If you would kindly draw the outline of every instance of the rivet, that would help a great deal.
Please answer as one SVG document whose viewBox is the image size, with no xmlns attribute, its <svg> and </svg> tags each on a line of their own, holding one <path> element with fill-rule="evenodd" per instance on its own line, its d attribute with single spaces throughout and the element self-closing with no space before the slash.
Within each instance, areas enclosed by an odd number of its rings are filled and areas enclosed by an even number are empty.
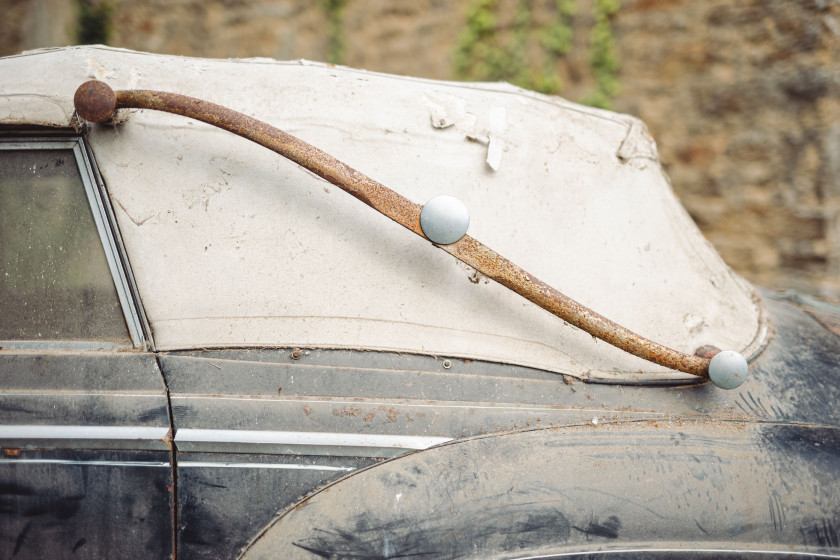
<svg viewBox="0 0 840 560">
<path fill-rule="evenodd" d="M 420 217 L 420 222 L 424 235 L 434 243 L 440 245 L 447 245 L 457 242 L 466 234 L 470 220 L 469 212 L 464 204 L 457 198 L 447 195 L 440 195 L 429 200 L 423 207 Z"/>
<path fill-rule="evenodd" d="M 709 376 L 712 382 L 717 386 L 724 389 L 733 389 L 744 383 L 748 375 L 748 364 L 746 360 L 740 353 L 730 350 L 726 350 L 718 353 L 711 359 L 709 366 Z"/>
<path fill-rule="evenodd" d="M 442 365 L 443 365 L 444 368 L 447 369 L 451 368 L 451 361 L 447 359 L 448 360 L 444 360 Z"/>
</svg>

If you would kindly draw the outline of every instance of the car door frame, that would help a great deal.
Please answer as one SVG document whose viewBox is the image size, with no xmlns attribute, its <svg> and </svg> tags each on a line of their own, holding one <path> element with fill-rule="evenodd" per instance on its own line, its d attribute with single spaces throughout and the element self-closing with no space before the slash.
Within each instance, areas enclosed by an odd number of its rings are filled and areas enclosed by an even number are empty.
<svg viewBox="0 0 840 560">
<path fill-rule="evenodd" d="M 0 150 L 71 150 L 76 164 L 126 326 L 128 340 L 0 340 L 0 417 L 0 475 L 0 501 L 9 551 L 21 558 L 77 554 L 119 554 L 119 550 L 134 555 L 139 547 L 175 555 L 174 529 L 177 507 L 175 452 L 172 443 L 173 426 L 168 390 L 157 361 L 153 340 L 105 185 L 88 142 L 80 132 L 63 129 L 59 131 L 14 131 L 0 135 Z M 138 523 L 127 539 L 120 523 Z"/>
</svg>

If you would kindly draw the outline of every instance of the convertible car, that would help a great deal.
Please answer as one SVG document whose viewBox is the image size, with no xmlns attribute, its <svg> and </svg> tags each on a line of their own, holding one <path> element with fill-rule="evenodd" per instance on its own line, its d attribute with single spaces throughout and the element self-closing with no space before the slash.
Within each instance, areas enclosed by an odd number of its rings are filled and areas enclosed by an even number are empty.
<svg viewBox="0 0 840 560">
<path fill-rule="evenodd" d="M 0 558 L 367 558 L 840 558 L 840 309 L 802 295 L 759 291 L 729 269 L 680 206 L 660 166 L 654 141 L 640 120 L 499 84 L 451 83 L 387 75 L 304 61 L 190 59 L 96 46 L 30 51 L 0 62 Z"/>
</svg>

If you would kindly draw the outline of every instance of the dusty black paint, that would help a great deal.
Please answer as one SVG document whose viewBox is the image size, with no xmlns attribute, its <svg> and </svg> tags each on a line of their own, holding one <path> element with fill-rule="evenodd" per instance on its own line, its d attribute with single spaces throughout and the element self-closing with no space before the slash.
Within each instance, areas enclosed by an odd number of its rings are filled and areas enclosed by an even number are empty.
<svg viewBox="0 0 840 560">
<path fill-rule="evenodd" d="M 532 438 L 527 430 L 515 454 L 521 461 L 509 469 L 526 477 L 511 479 L 509 487 L 518 497 L 476 488 L 483 501 L 471 502 L 457 492 L 460 482 L 441 480 L 466 465 L 413 463 L 397 470 L 377 467 L 365 475 L 393 494 L 442 486 L 448 491 L 435 508 L 422 509 L 399 529 L 367 509 L 364 515 L 349 507 L 341 524 L 328 519 L 312 520 L 309 534 L 298 534 L 293 541 L 296 552 L 327 555 L 355 550 L 364 557 L 418 554 L 454 558 L 474 546 L 470 539 L 488 539 L 487 554 L 575 543 L 623 545 L 639 537 L 640 526 L 658 527 L 673 514 L 683 514 L 688 506 L 670 513 L 658 499 L 689 500 L 696 513 L 686 516 L 677 527 L 679 539 L 737 541 L 771 535 L 801 543 L 800 529 L 810 531 L 816 544 L 827 530 L 810 522 L 800 524 L 787 510 L 790 501 L 784 492 L 758 494 L 751 503 L 760 519 L 739 518 L 732 503 L 711 503 L 710 498 L 722 484 L 721 472 L 747 477 L 747 471 L 733 470 L 736 460 L 747 470 L 755 467 L 740 453 L 785 455 L 771 449 L 766 437 L 746 437 L 735 442 L 673 427 L 631 440 L 623 431 L 599 433 L 597 450 L 587 438 Z M 267 349 L 170 352 L 161 355 L 161 365 L 176 398 L 179 393 L 276 397 L 280 385 L 284 397 L 408 399 L 532 404 L 601 409 L 591 414 L 621 422 L 629 420 L 654 423 L 666 418 L 723 422 L 837 426 L 840 422 L 840 363 L 840 340 L 796 307 L 781 301 L 767 302 L 779 334 L 755 364 L 747 384 L 735 391 L 722 391 L 708 384 L 683 388 L 596 385 L 583 383 L 558 384 L 556 375 L 512 366 L 452 360 L 452 368 L 443 372 L 435 358 L 371 352 L 312 350 L 291 361 L 287 350 Z M 231 469 L 227 473 L 183 472 L 179 489 L 183 502 L 181 549 L 190 557 L 235 556 L 237 543 L 246 543 L 254 534 L 256 521 L 295 502 L 279 473 L 270 488 L 276 498 L 270 509 L 250 492 L 252 486 Z M 270 412 L 256 410 L 267 399 L 254 399 L 241 407 L 210 409 L 208 402 L 173 401 L 173 415 L 179 427 L 212 426 L 228 429 L 273 425 Z M 558 484 L 567 478 L 565 463 L 575 457 L 579 464 L 612 464 L 611 476 L 621 476 L 625 469 L 634 475 L 625 488 L 610 490 L 599 481 L 569 489 Z M 283 409 L 283 430 L 355 431 L 366 414 L 335 416 L 335 424 L 302 409 Z M 486 411 L 476 409 L 466 419 L 462 412 L 435 411 L 430 427 L 451 426 L 464 436 L 512 428 L 485 417 Z M 465 475 L 475 480 L 504 476 L 494 464 L 507 458 L 492 454 L 476 456 Z M 538 457 L 550 460 L 560 481 L 546 480 L 542 487 L 524 485 Z M 762 472 L 769 489 L 788 481 L 781 462 Z M 441 518 L 440 508 L 456 507 L 470 522 Z M 542 530 L 565 518 L 569 532 Z M 225 539 L 210 536 L 219 524 L 228 526 Z M 307 511 L 322 498 L 321 494 L 290 516 Z M 416 429 L 423 419 L 419 417 L 399 429 Z M 358 513 L 368 525 L 364 532 L 354 516 Z M 515 536 L 504 533 L 511 526 L 520 527 Z M 385 414 L 378 411 L 372 421 L 384 421 Z M 818 469 L 807 476 L 829 476 Z M 238 487 L 238 499 L 227 497 Z M 386 543 L 384 526 L 392 533 Z M 486 422 L 467 423 L 472 417 Z"/>
<path fill-rule="evenodd" d="M 281 458 L 269 455 L 250 455 L 183 453 L 180 460 L 241 463 L 242 468 L 186 468 L 179 471 L 178 489 L 180 500 L 178 528 L 178 545 L 180 558 L 205 558 L 212 559 L 232 557 L 251 539 L 256 531 L 280 512 L 285 505 L 293 502 L 308 491 L 345 474 L 341 471 L 292 471 L 280 469 L 247 468 L 247 462 L 265 463 L 288 462 L 308 464 L 365 466 L 372 461 L 352 458 L 304 457 Z"/>
<path fill-rule="evenodd" d="M 372 353 L 313 352 L 299 361 L 325 360 L 318 369 L 307 363 L 309 376 L 301 376 L 277 350 L 192 352 L 162 360 L 181 393 L 197 388 L 182 381 L 208 383 L 195 392 L 219 392 L 216 382 L 228 382 L 227 393 L 260 394 L 263 379 L 267 395 L 283 385 L 283 394 L 303 397 L 330 393 L 415 399 L 435 393 L 479 397 L 490 402 L 540 402 L 541 397 L 571 408 L 597 405 L 620 421 L 623 410 L 649 411 L 651 422 L 662 419 L 660 412 L 688 423 L 710 420 L 714 429 L 729 419 L 756 429 L 735 441 L 675 425 L 643 433 L 626 424 L 612 432 L 592 430 L 597 439 L 548 430 L 529 431 L 485 439 L 487 447 L 444 459 L 448 446 L 381 465 L 364 474 L 388 496 L 407 491 L 442 491 L 413 517 L 376 517 L 376 510 L 346 510 L 341 520 L 319 518 L 290 542 L 294 549 L 325 557 L 456 557 L 468 554 L 476 543 L 487 543 L 483 553 L 541 551 L 549 547 L 628 545 L 649 527 L 676 525 L 675 536 L 692 542 L 778 541 L 838 551 L 840 425 L 840 340 L 793 306 L 770 302 L 779 334 L 753 368 L 751 378 L 739 391 L 723 392 L 709 386 L 676 389 L 558 384 L 556 376 L 521 368 L 454 361 L 453 369 L 424 378 L 422 372 L 439 368 L 433 358 L 411 375 L 412 386 L 396 375 L 403 357 Z M 71 554 L 94 557 L 105 549 L 110 555 L 164 557 L 171 551 L 170 478 L 152 469 L 109 483 L 107 469 L 75 467 L 65 471 L 87 473 L 71 482 L 58 480 L 53 469 L 42 476 L 0 476 L 0 557 L 33 558 Z M 191 468 L 182 470 L 177 492 L 182 502 L 178 537 L 183 559 L 233 557 L 275 514 L 340 473 L 309 475 L 280 470 Z M 123 386 L 149 391 L 155 387 L 143 380 L 148 363 L 135 357 L 98 364 L 89 356 L 74 356 L 70 361 L 13 354 L 0 364 L 0 379 L 17 387 L 31 380 L 37 390 L 58 390 L 58 373 L 71 371 L 68 388 L 92 390 L 112 366 L 123 372 L 120 384 L 112 380 L 102 385 L 107 391 Z M 766 487 L 751 501 L 747 515 L 715 493 L 726 480 L 720 473 L 762 479 Z M 67 455 L 24 452 L 22 456 L 166 460 L 166 454 L 78 453 Z M 279 461 L 278 456 L 185 454 L 184 459 L 246 463 Z M 158 423 L 166 413 L 163 407 L 124 411 L 122 421 Z M 207 420 L 199 406 L 173 406 L 173 416 L 180 426 Z M 1 413 L 35 418 L 39 409 L 21 405 L 5 407 Z M 114 422 L 118 416 L 94 408 L 82 412 L 93 422 Z M 331 503 L 332 493 L 316 496 L 300 513 Z M 112 506 L 121 516 L 104 528 L 99 513 Z M 211 367 L 203 356 L 223 358 L 224 371 Z M 143 529 L 143 535 L 126 538 L 125 524 Z M 610 478 L 626 476 L 620 489 L 612 488 Z M 592 465 L 613 465 L 610 471 L 590 472 Z M 336 368 L 344 358 L 357 360 L 353 367 Z M 466 483 L 476 485 L 470 494 L 459 493 Z M 683 509 L 670 511 L 669 501 L 683 504 Z M 502 480 L 507 484 L 491 492 L 489 486 Z M 503 449 L 494 446 L 508 440 L 516 442 Z M 276 380 L 296 375 L 294 384 Z M 664 521 L 679 515 L 682 525 Z M 29 368 L 37 374 L 30 379 L 23 374 Z"/>
<path fill-rule="evenodd" d="M 783 425 L 770 427 L 762 432 L 762 440 L 772 457 L 786 457 L 795 458 L 812 473 L 825 472 L 830 472 L 840 464 L 840 431 L 835 428 L 819 427 L 799 425 Z"/>
<path fill-rule="evenodd" d="M 555 555 L 541 555 L 539 560 L 824 560 L 828 556 L 821 554 L 814 554 L 802 553 L 794 555 L 784 550 L 775 551 L 723 550 L 713 548 L 707 549 L 700 547 L 693 549 L 689 547 L 683 550 L 656 550 L 649 548 L 631 551 L 616 551 L 612 550 L 600 551 L 590 551 L 583 553 L 566 553 Z"/>
<path fill-rule="evenodd" d="M 180 540 L 181 548 L 188 547 L 191 545 L 201 547 L 210 547 L 214 548 L 224 543 L 225 539 L 225 533 L 217 520 L 208 519 L 198 523 L 188 523 L 180 524 L 178 535 Z M 193 506 L 189 503 L 182 504 L 188 508 Z"/>
<path fill-rule="evenodd" d="M 72 553 L 74 554 L 85 545 L 87 541 L 85 538 L 80 538 L 74 545 L 72 549 Z"/>
<path fill-rule="evenodd" d="M 34 488 L 20 484 L 16 482 L 0 482 L 0 496 L 5 495 L 26 496 L 30 496 L 35 494 Z M 5 500 L 0 503 L 0 504 L 4 504 Z"/>
<path fill-rule="evenodd" d="M 15 539 L 15 545 L 12 554 L 13 557 L 17 556 L 26 541 L 26 539 L 32 527 L 32 521 L 26 523 L 22 530 L 20 531 Z"/>
<path fill-rule="evenodd" d="M 813 524 L 800 529 L 803 539 L 803 544 L 828 548 L 836 548 L 840 547 L 840 540 L 838 540 L 838 533 L 836 525 L 837 521 L 830 519 L 825 518 Z"/>
<path fill-rule="evenodd" d="M 45 515 L 49 515 L 59 519 L 68 519 L 74 516 L 78 511 L 81 504 L 85 496 L 67 496 L 63 497 L 43 496 L 38 496 L 27 503 L 21 505 L 19 512 L 25 517 L 29 517 Z"/>
<path fill-rule="evenodd" d="M 840 337 L 827 330 L 810 316 L 792 305 L 770 301 L 770 306 L 777 331 L 775 338 L 752 368 L 750 382 L 739 392 L 738 399 L 739 407 L 750 415 L 762 420 L 789 422 L 822 426 L 836 426 L 840 425 L 840 369 Z"/>
<path fill-rule="evenodd" d="M 610 539 L 617 539 L 619 535 L 619 531 L 621 527 L 621 521 L 615 516 L 611 516 L 601 523 L 597 518 L 590 521 L 582 528 L 575 526 L 572 528 L 587 535 L 602 537 Z"/>
<path fill-rule="evenodd" d="M 475 543 L 479 543 L 491 536 L 501 541 L 504 551 L 526 550 L 534 540 L 562 543 L 568 541 L 572 527 L 566 517 L 554 507 L 530 503 L 511 508 L 492 507 L 492 500 L 476 499 L 468 514 L 460 518 L 433 514 L 424 519 L 414 519 L 410 526 L 401 520 L 382 523 L 371 523 L 366 515 L 357 515 L 341 527 L 320 528 L 314 527 L 309 537 L 293 542 L 294 546 L 322 558 L 363 558 L 369 560 L 382 560 L 400 558 L 453 558 L 453 551 L 471 550 Z M 611 529 L 606 529 L 607 534 L 621 524 L 616 518 L 607 522 Z"/>
<path fill-rule="evenodd" d="M 763 557 L 755 549 L 817 552 L 840 555 L 836 522 L 840 515 L 840 429 L 781 424 L 735 422 L 730 425 L 685 419 L 677 423 L 638 422 L 601 428 L 590 426 L 516 433 L 461 442 L 393 460 L 346 479 L 309 499 L 305 506 L 288 511 L 252 549 L 255 560 L 268 548 L 282 555 L 295 548 L 323 558 L 465 558 L 571 552 L 649 548 L 659 543 L 686 543 L 702 552 L 688 552 L 687 557 L 704 557 L 703 547 L 754 551 L 744 556 Z M 630 551 L 629 557 L 647 557 Z"/>
<path fill-rule="evenodd" d="M 806 496 L 800 506 L 807 509 L 810 501 L 820 502 L 836 499 L 829 494 L 820 495 L 823 488 L 830 488 L 836 481 L 840 467 L 840 430 L 835 429 L 797 425 L 767 427 L 762 433 L 762 445 L 767 451 L 767 455 L 785 475 L 782 479 L 782 484 L 791 484 L 793 478 L 801 478 L 811 481 L 817 491 L 814 496 Z M 838 538 L 838 523 L 840 523 L 840 500 L 827 513 L 834 514 L 815 519 L 803 519 L 800 524 L 801 545 L 838 549 L 840 545 Z M 775 513 L 783 508 L 773 504 L 774 521 L 777 525 L 788 521 Z"/>
<path fill-rule="evenodd" d="M 0 558 L 31 559 L 80 557 L 87 558 L 168 558 L 173 551 L 172 476 L 170 453 L 163 442 L 147 442 L 161 451 L 107 450 L 109 443 L 83 440 L 63 442 L 68 448 L 55 448 L 48 438 L 45 442 L 20 441 L 4 442 L 4 446 L 14 450 L 4 453 L 0 471 Z M 0 354 L 0 425 L 53 425 L 170 427 L 165 387 L 154 357 L 151 353 L 50 350 L 42 353 L 9 349 Z M 46 449 L 29 448 L 43 445 Z"/>
<path fill-rule="evenodd" d="M 11 461 L 3 464 L 0 470 L 0 558 L 31 559 L 79 557 L 90 558 L 130 558 L 134 557 L 167 558 L 172 550 L 172 524 L 168 487 L 171 483 L 171 470 L 163 467 L 109 467 L 84 464 L 89 461 L 104 462 L 167 462 L 168 452 L 157 452 L 50 450 L 24 450 L 14 457 L 33 460 L 77 461 L 82 464 L 31 463 L 16 465 Z"/>
</svg>

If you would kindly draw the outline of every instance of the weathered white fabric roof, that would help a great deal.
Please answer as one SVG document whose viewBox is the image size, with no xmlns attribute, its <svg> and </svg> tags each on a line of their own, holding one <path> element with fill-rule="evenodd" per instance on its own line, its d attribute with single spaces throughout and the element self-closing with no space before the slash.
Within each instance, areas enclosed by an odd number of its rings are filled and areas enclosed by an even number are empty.
<svg viewBox="0 0 840 560">
<path fill-rule="evenodd" d="M 416 202 L 444 193 L 459 197 L 471 211 L 470 234 L 562 292 L 644 336 L 688 353 L 706 343 L 751 354 L 766 335 L 752 288 L 724 264 L 677 201 L 658 163 L 656 148 L 643 123 L 631 117 L 588 108 L 502 84 L 465 84 L 406 78 L 301 61 L 208 60 L 146 54 L 101 47 L 80 47 L 32 52 L 0 60 L 0 124 L 71 125 L 73 92 L 85 79 L 97 78 L 116 88 L 158 89 L 206 99 L 259 118 L 311 143 Z M 130 111 L 120 126 L 93 125 L 88 138 L 110 194 L 157 349 L 269 345 L 374 349 L 516 363 L 579 376 L 607 376 L 616 371 L 665 372 L 662 368 L 626 354 L 570 326 L 500 286 L 477 277 L 466 266 L 327 183 L 277 155 L 233 135 L 181 117 L 149 111 Z"/>
</svg>

